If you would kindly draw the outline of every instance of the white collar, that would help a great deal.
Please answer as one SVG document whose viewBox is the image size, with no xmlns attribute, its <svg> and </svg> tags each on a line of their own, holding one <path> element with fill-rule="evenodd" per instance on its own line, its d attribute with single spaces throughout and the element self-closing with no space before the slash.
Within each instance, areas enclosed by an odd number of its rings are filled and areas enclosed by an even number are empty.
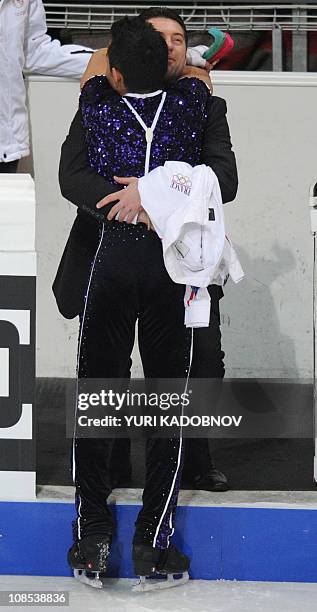
<svg viewBox="0 0 317 612">
<path fill-rule="evenodd" d="M 156 96 L 162 93 L 163 90 L 156 90 L 158 91 L 147 93 L 127 93 L 122 97 L 146 98 Z"/>
</svg>

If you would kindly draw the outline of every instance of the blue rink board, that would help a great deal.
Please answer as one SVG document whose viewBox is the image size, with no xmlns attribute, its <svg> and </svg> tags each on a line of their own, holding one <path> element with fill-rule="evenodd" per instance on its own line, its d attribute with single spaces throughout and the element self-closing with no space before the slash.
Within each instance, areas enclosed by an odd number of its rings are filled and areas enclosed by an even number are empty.
<svg viewBox="0 0 317 612">
<path fill-rule="evenodd" d="M 173 540 L 191 559 L 191 577 L 198 579 L 317 582 L 317 511 L 308 509 L 275 509 L 220 507 L 196 507 L 180 506 L 177 511 L 177 530 Z M 1 502 L 0 507 L 0 574 L 29 575 L 71 576 L 66 560 L 66 552 L 71 543 L 71 522 L 74 517 L 74 506 L 64 503 L 43 503 Z M 109 577 L 134 577 L 131 562 L 131 542 L 135 521 L 139 507 L 134 505 L 118 505 L 111 508 L 115 513 L 118 525 L 117 533 L 114 539 L 109 564 Z"/>
</svg>

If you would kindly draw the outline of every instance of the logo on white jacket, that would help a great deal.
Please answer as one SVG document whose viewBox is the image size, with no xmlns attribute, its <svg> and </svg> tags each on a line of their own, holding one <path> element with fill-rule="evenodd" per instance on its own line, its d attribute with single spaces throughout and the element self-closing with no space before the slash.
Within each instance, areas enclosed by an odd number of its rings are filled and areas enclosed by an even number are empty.
<svg viewBox="0 0 317 612">
<path fill-rule="evenodd" d="M 15 16 L 18 17 L 25 16 L 26 12 L 26 1 L 24 0 L 12 0 L 13 4 L 15 8 Z"/>
<path fill-rule="evenodd" d="M 14 5 L 19 9 L 23 8 L 24 4 L 24 0 L 13 0 Z"/>
<path fill-rule="evenodd" d="M 190 178 L 181 174 L 176 174 L 174 175 L 173 175 L 170 187 L 184 194 L 185 195 L 190 196 L 192 185 Z"/>
</svg>

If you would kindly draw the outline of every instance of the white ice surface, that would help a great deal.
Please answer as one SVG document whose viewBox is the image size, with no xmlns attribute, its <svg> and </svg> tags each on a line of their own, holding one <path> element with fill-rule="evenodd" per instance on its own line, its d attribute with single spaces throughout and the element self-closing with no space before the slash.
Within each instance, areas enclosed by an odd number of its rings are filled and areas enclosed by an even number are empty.
<svg viewBox="0 0 317 612">
<path fill-rule="evenodd" d="M 109 579 L 109 587 L 101 591 L 93 589 L 78 582 L 71 578 L 18 576 L 0 576 L 0 591 L 14 590 L 69 591 L 70 597 L 70 607 L 27 606 L 27 610 L 51 611 L 56 610 L 69 610 L 76 612 L 144 612 L 181 612 L 185 611 L 206 612 L 299 612 L 317 612 L 317 584 L 299 583 L 241 582 L 231 581 L 191 581 L 183 586 L 153 593 L 131 593 L 131 586 L 135 581 L 126 579 Z M 2 609 L 17 609 L 10 606 Z"/>
</svg>

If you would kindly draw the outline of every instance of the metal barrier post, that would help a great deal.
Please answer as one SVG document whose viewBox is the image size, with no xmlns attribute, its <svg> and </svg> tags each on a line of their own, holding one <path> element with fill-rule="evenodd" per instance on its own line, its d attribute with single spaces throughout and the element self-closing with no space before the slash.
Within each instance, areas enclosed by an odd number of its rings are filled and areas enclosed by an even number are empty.
<svg viewBox="0 0 317 612">
<path fill-rule="evenodd" d="M 301 29 L 301 30 L 298 29 L 293 32 L 292 49 L 292 70 L 298 72 L 307 72 L 307 32 Z M 295 21 L 299 24 L 304 23 L 307 19 L 307 11 L 300 8 L 293 9 L 293 17 Z"/>
<path fill-rule="evenodd" d="M 274 27 L 272 31 L 272 51 L 273 71 L 283 71 L 283 59 L 282 36 L 282 31 L 280 27 Z"/>
</svg>

